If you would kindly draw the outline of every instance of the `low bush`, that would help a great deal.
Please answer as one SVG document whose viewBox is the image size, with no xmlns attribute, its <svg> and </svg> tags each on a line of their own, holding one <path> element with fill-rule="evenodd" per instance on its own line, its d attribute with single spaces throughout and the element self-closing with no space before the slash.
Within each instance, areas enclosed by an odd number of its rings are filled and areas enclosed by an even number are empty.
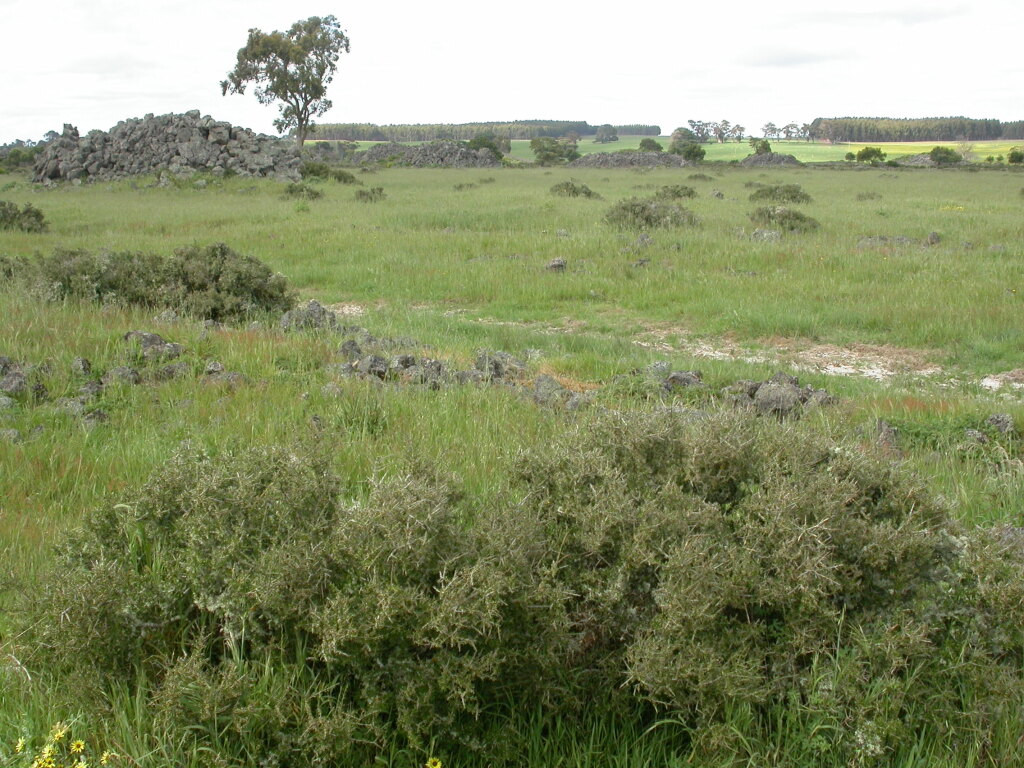
<svg viewBox="0 0 1024 768">
<path fill-rule="evenodd" d="M 222 321 L 237 320 L 263 312 L 283 312 L 293 307 L 294 297 L 285 278 L 255 258 L 238 254 L 222 243 L 208 246 L 192 246 L 175 251 L 171 256 L 139 252 L 103 252 L 57 249 L 51 255 L 18 262 L 15 268 L 17 275 L 33 289 L 56 301 L 71 297 L 110 303 L 170 308 L 199 317 Z"/>
<path fill-rule="evenodd" d="M 33 233 L 39 233 L 47 231 L 48 225 L 42 212 L 27 202 L 20 210 L 15 203 L 0 200 L 0 230 L 14 230 Z"/>
<path fill-rule="evenodd" d="M 621 229 L 638 229 L 669 228 L 698 225 L 699 220 L 693 212 L 676 204 L 654 199 L 643 199 L 634 197 L 617 202 L 605 215 L 605 221 L 612 226 Z"/>
<path fill-rule="evenodd" d="M 751 194 L 749 198 L 751 202 L 805 203 L 813 202 L 811 196 L 803 190 L 799 184 L 783 184 L 781 185 L 769 185 L 761 187 Z"/>
<path fill-rule="evenodd" d="M 61 544 L 60 564 L 25 605 L 14 651 L 40 677 L 75 674 L 77 707 L 89 691 L 127 684 L 170 738 L 280 766 L 372 764 L 374 748 L 408 744 L 424 753 L 434 739 L 483 751 L 498 761 L 516 756 L 511 738 L 481 738 L 497 732 L 509 708 L 535 703 L 543 712 L 640 713 L 686 725 L 699 751 L 728 749 L 721 726 L 740 708 L 748 728 L 803 730 L 830 765 L 862 765 L 866 743 L 877 762 L 922 729 L 986 742 L 1023 683 L 1024 541 L 997 530 L 968 536 L 953 523 L 941 502 L 887 459 L 827 441 L 806 428 L 733 415 L 660 414 L 607 416 L 517 460 L 502 503 L 465 504 L 451 483 L 425 466 L 389 474 L 364 493 L 335 474 L 335 446 L 283 446 L 214 457 L 185 450 L 125 503 L 102 507 Z"/>
<path fill-rule="evenodd" d="M 781 206 L 770 206 L 756 209 L 749 217 L 755 224 L 767 227 L 775 227 L 794 232 L 806 232 L 814 230 L 820 226 L 818 221 L 798 211 Z"/>
<path fill-rule="evenodd" d="M 666 200 L 671 200 L 696 197 L 697 193 L 694 188 L 684 185 L 666 185 L 657 189 L 654 194 L 657 199 Z"/>
<path fill-rule="evenodd" d="M 355 194 L 355 200 L 368 203 L 375 203 L 380 201 L 386 199 L 387 195 L 382 187 L 373 187 L 368 190 L 357 190 Z"/>
<path fill-rule="evenodd" d="M 1017 147 L 1013 147 L 1007 154 L 1006 159 L 1008 164 L 1024 164 L 1024 149 Z"/>
<path fill-rule="evenodd" d="M 344 169 L 332 167 L 328 163 L 319 161 L 308 161 L 303 163 L 300 172 L 303 179 L 312 179 L 324 181 L 332 180 L 344 184 L 361 184 L 352 173 Z"/>
<path fill-rule="evenodd" d="M 690 180 L 699 181 L 714 181 L 713 177 L 703 173 L 694 173 L 686 177 Z"/>
<path fill-rule="evenodd" d="M 961 162 L 963 158 L 957 151 L 950 147 L 946 146 L 936 146 L 929 152 L 929 156 L 935 164 L 941 166 L 957 164 Z"/>
<path fill-rule="evenodd" d="M 866 146 L 857 151 L 855 158 L 857 162 L 866 162 L 873 163 L 885 161 L 886 153 L 879 147 Z"/>
<path fill-rule="evenodd" d="M 600 195 L 592 190 L 585 184 L 579 183 L 572 181 L 565 181 L 553 185 L 550 189 L 550 193 L 557 196 L 574 197 L 583 197 L 591 199 L 602 199 Z"/>
<path fill-rule="evenodd" d="M 303 182 L 290 182 L 285 186 L 283 194 L 285 198 L 297 199 L 309 201 L 318 199 L 323 197 L 322 191 Z"/>
</svg>

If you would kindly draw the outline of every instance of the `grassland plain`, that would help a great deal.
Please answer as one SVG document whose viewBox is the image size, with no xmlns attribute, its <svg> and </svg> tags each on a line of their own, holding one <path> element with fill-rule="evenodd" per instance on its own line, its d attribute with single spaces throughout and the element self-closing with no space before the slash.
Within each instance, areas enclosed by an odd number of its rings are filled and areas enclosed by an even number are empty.
<svg viewBox="0 0 1024 768">
<path fill-rule="evenodd" d="M 974 160 L 980 162 L 990 156 L 995 159 L 1001 156 L 1005 158 L 1010 150 L 1024 145 L 1023 141 L 994 140 L 962 143 L 947 141 L 922 142 L 828 143 L 797 140 L 774 140 L 769 141 L 774 151 L 793 155 L 803 162 L 839 162 L 844 160 L 847 153 L 856 153 L 865 146 L 880 147 L 889 159 L 929 152 L 934 146 L 946 146 L 958 150 L 969 145 Z M 577 146 L 581 154 L 639 149 L 640 142 L 645 138 L 653 138 L 667 150 L 671 136 L 649 137 L 623 135 L 618 142 L 598 143 L 587 137 L 580 140 Z M 748 140 L 740 142 L 709 143 L 701 145 L 706 149 L 706 162 L 728 162 L 742 160 L 750 153 Z M 521 161 L 534 161 L 529 140 L 512 140 L 510 158 Z M 378 142 L 358 142 L 360 149 L 367 149 Z"/>
<path fill-rule="evenodd" d="M 744 169 L 708 164 L 711 180 L 689 179 L 696 169 L 649 172 L 547 169 L 477 171 L 388 169 L 360 175 L 368 186 L 384 186 L 388 198 L 375 204 L 357 202 L 350 186 L 324 184 L 324 198 L 304 204 L 283 198 L 280 184 L 233 179 L 159 189 L 137 182 L 43 189 L 16 177 L 0 177 L 1 198 L 42 208 L 51 226 L 47 234 L 0 233 L 0 254 L 15 256 L 69 249 L 170 251 L 180 246 L 221 241 L 282 271 L 304 296 L 343 306 L 375 334 L 413 337 L 423 352 L 469 364 L 479 347 L 532 354 L 530 366 L 581 391 L 613 383 L 616 376 L 663 358 L 679 369 L 701 368 L 711 391 L 740 378 L 759 379 L 800 362 L 801 379 L 839 395 L 842 403 L 809 418 L 825 434 L 870 436 L 878 417 L 899 427 L 905 462 L 953 502 L 966 524 L 1022 523 L 1024 472 L 1017 444 L 972 442 L 963 435 L 998 410 L 1024 422 L 1020 391 L 989 392 L 978 383 L 987 375 L 1022 367 L 1024 280 L 1023 174 L 1007 171 Z M 19 407 L 0 415 L 0 425 L 31 437 L 19 443 L 0 443 L 0 579 L 23 591 L 53 565 L 51 549 L 89 508 L 125 497 L 185 441 L 217 452 L 248 445 L 285 444 L 321 430 L 339 445 L 338 468 L 355 488 L 413 455 L 443 465 L 481 505 L 505 491 L 499 468 L 520 451 L 551 441 L 569 422 L 502 388 L 398 389 L 342 379 L 342 398 L 322 392 L 337 343 L 321 336 L 155 322 L 153 310 L 46 300 L 0 288 L 0 355 L 50 366 L 50 398 L 75 394 L 72 358 L 87 357 L 100 372 L 126 361 L 123 333 L 141 327 L 183 344 L 196 377 L 145 387 L 111 387 L 101 397 L 111 421 L 91 428 L 51 406 Z M 74 710 L 68 699 L 28 685 L 6 661 L 0 688 L 0 740 L 46 731 L 46 722 L 72 718 L 144 765 L 202 765 L 204 756 L 167 742 L 127 698 L 108 715 Z M 688 764 L 670 723 L 643 733 L 603 719 L 555 739 L 561 760 L 580 765 Z M 702 219 L 696 228 L 641 233 L 613 231 L 601 219 L 618 198 L 648 195 L 667 184 L 689 184 L 699 193 L 685 203 Z M 766 242 L 752 240 L 750 184 L 799 183 L 814 199 L 800 209 L 822 222 L 818 232 Z M 892 377 L 831 376 L 800 354 L 827 346 L 857 363 L 858 350 L 870 349 L 891 368 Z M 923 734 L 898 755 L 898 765 L 986 764 L 984 753 L 966 748 L 956 753 Z M 785 712 L 773 740 L 753 741 L 728 765 L 787 764 L 798 752 L 785 744 Z M 669 400 L 700 404 L 701 394 L 635 393 L 607 386 L 597 402 L 609 407 L 645 410 Z M 196 383 L 209 359 L 243 373 L 253 384 L 234 391 Z M 602 194 L 603 201 L 553 197 L 549 187 L 572 177 Z M 533 734 L 537 753 L 523 764 L 546 765 L 547 725 L 526 722 L 512 724 Z M 387 764 L 413 765 L 419 754 L 398 752 L 380 757 Z M 0 611 L 0 642 L 8 642 L 11 623 Z M 563 273 L 545 269 L 555 257 L 567 260 Z M 913 243 L 862 240 L 878 236 L 911 238 Z M 922 245 L 931 231 L 941 235 L 937 245 Z"/>
</svg>

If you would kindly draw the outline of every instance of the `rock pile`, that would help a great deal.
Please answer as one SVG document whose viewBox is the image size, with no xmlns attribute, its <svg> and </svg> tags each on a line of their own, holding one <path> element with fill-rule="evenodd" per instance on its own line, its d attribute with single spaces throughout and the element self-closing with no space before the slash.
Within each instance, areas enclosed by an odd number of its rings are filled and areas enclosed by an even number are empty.
<svg viewBox="0 0 1024 768">
<path fill-rule="evenodd" d="M 596 152 L 585 155 L 569 163 L 568 167 L 618 168 L 631 167 L 681 167 L 689 164 L 681 157 L 673 154 L 654 152 L 642 152 L 630 150 L 625 150 L 614 152 Z"/>
<path fill-rule="evenodd" d="M 791 154 L 777 153 L 772 152 L 761 154 L 752 154 L 740 161 L 740 166 L 751 167 L 778 166 L 800 166 L 804 165 Z"/>
<path fill-rule="evenodd" d="M 204 170 L 218 176 L 228 172 L 247 177 L 272 177 L 298 181 L 300 161 L 291 144 L 219 121 L 193 110 L 184 114 L 152 115 L 120 122 L 108 132 L 93 130 L 82 138 L 75 127 L 65 123 L 63 134 L 49 144 L 35 161 L 34 181 L 90 179 L 109 180 L 165 171 L 178 176 Z"/>
<path fill-rule="evenodd" d="M 440 140 L 420 145 L 407 145 L 391 142 L 378 144 L 356 155 L 356 161 L 364 165 L 383 162 L 414 167 L 445 167 L 468 168 L 500 166 L 500 162 L 490 150 L 486 149 L 473 150 L 455 141 Z"/>
</svg>

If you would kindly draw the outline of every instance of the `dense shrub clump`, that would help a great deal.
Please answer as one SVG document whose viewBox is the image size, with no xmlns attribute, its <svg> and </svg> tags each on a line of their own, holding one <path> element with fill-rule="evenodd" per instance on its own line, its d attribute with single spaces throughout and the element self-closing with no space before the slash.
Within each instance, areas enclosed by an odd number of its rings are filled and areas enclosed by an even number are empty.
<svg viewBox="0 0 1024 768">
<path fill-rule="evenodd" d="M 323 197 L 323 191 L 303 182 L 290 182 L 285 186 L 283 194 L 284 198 L 290 198 L 304 200 L 315 200 Z"/>
<path fill-rule="evenodd" d="M 653 195 L 660 200 L 671 200 L 696 197 L 697 193 L 694 188 L 686 185 L 667 185 L 659 187 Z"/>
<path fill-rule="evenodd" d="M 387 195 L 382 187 L 373 187 L 367 190 L 356 190 L 355 196 L 355 200 L 362 202 L 373 203 L 386 199 Z"/>
<path fill-rule="evenodd" d="M 760 207 L 750 214 L 750 219 L 756 224 L 763 226 L 779 227 L 785 230 L 795 232 L 806 232 L 816 230 L 819 226 L 819 221 L 798 211 L 781 206 Z"/>
<path fill-rule="evenodd" d="M 700 221 L 693 212 L 677 204 L 655 199 L 643 199 L 634 197 L 617 202 L 605 215 L 605 221 L 612 226 L 621 229 L 637 229 L 668 228 L 697 225 Z"/>
<path fill-rule="evenodd" d="M 784 707 L 790 732 L 830 734 L 816 746 L 833 764 L 860 764 L 865 738 L 881 758 L 921 727 L 986 738 L 1021 682 L 1024 546 L 994 535 L 967 538 L 927 490 L 886 461 L 826 441 L 806 429 L 727 415 L 697 421 L 685 414 L 608 416 L 518 460 L 504 501 L 481 507 L 462 500 L 452 484 L 423 467 L 374 483 L 367 497 L 339 479 L 325 448 L 268 448 L 217 457 L 185 452 L 156 474 L 131 502 L 100 509 L 62 548 L 62 562 L 29 605 L 18 655 L 42 674 L 75 674 L 83 696 L 87 682 L 140 686 L 145 705 L 168 734 L 261 763 L 288 766 L 372 762 L 372 749 L 403 742 L 425 749 L 433 736 L 505 758 L 516 745 L 496 734 L 508 707 L 533 702 L 549 713 L 639 711 L 684 723 L 708 752 L 729 740 L 720 726 L 742 709 L 745 728 L 773 729 Z"/>
<path fill-rule="evenodd" d="M 320 161 L 305 161 L 301 167 L 300 172 L 303 179 L 309 179 L 325 181 L 332 180 L 344 184 L 361 184 L 353 174 L 345 169 L 332 167 L 328 163 Z"/>
<path fill-rule="evenodd" d="M 799 184 L 783 184 L 779 185 L 767 185 L 759 188 L 749 196 L 750 202 L 804 203 L 812 202 L 811 196 L 803 190 Z"/>
<path fill-rule="evenodd" d="M 574 197 L 584 197 L 590 199 L 602 199 L 599 194 L 590 189 L 588 185 L 571 181 L 564 181 L 551 186 L 550 193 L 557 196 Z"/>
<path fill-rule="evenodd" d="M 44 215 L 41 211 L 29 203 L 25 204 L 23 208 L 19 210 L 18 206 L 14 203 L 0 200 L 0 230 L 15 230 L 33 233 L 45 232 L 48 228 Z"/>
<path fill-rule="evenodd" d="M 35 290 L 57 300 L 72 297 L 111 303 L 171 308 L 195 316 L 219 321 L 236 320 L 261 312 L 284 312 L 294 305 L 294 297 L 285 278 L 255 258 L 238 254 L 222 243 L 208 246 L 191 246 L 177 250 L 170 256 L 140 252 L 103 252 L 57 249 L 50 255 L 11 264 L 12 277 L 20 278 Z"/>
</svg>

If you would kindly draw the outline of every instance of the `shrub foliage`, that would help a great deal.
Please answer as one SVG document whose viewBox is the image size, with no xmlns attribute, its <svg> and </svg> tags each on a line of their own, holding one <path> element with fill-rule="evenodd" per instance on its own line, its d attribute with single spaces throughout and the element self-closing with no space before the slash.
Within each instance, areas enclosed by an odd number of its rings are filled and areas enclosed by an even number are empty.
<svg viewBox="0 0 1024 768">
<path fill-rule="evenodd" d="M 45 232 L 48 228 L 45 218 L 42 212 L 29 203 L 25 204 L 23 208 L 19 210 L 18 206 L 14 203 L 0 200 L 0 230 L 15 230 L 33 233 Z"/>
<path fill-rule="evenodd" d="M 730 415 L 696 421 L 684 414 L 606 417 L 518 460 L 504 502 L 475 509 L 445 479 L 422 467 L 375 482 L 366 496 L 338 479 L 325 447 L 268 448 L 217 457 L 185 451 L 158 472 L 131 502 L 101 509 L 62 547 L 62 563 L 30 605 L 19 652 L 41 671 L 94 677 L 98 685 L 147 682 L 148 707 L 171 733 L 279 766 L 345 763 L 396 738 L 424 749 L 434 735 L 499 754 L 512 744 L 480 735 L 500 723 L 504 706 L 530 701 L 553 711 L 662 709 L 691 728 L 698 743 L 714 750 L 726 714 L 742 706 L 766 729 L 782 704 L 829 737 L 820 746 L 838 760 L 860 765 L 865 742 L 882 755 L 918 728 L 965 729 L 983 739 L 1021 682 L 1024 545 L 994 533 L 968 539 L 925 488 L 886 461 L 817 437 L 807 429 Z"/>
<path fill-rule="evenodd" d="M 285 278 L 255 258 L 238 254 L 223 243 L 206 246 L 191 246 L 177 250 L 170 256 L 140 252 L 103 252 L 57 249 L 50 255 L 11 263 L 12 276 L 22 279 L 32 288 L 55 300 L 73 297 L 110 303 L 170 308 L 199 317 L 221 321 L 241 319 L 262 312 L 281 312 L 293 307 L 294 297 Z"/>
<path fill-rule="evenodd" d="M 668 228 L 697 225 L 700 221 L 693 212 L 677 204 L 654 198 L 644 199 L 634 197 L 622 200 L 614 204 L 605 215 L 605 221 L 612 226 L 621 229 L 639 229 Z"/>
<path fill-rule="evenodd" d="M 795 232 L 806 232 L 816 230 L 819 226 L 819 222 L 815 219 L 800 212 L 783 206 L 767 206 L 756 209 L 749 217 L 755 223 L 762 226 L 780 227 L 785 230 Z"/>
<path fill-rule="evenodd" d="M 557 196 L 574 197 L 584 197 L 592 199 L 601 199 L 600 194 L 596 193 L 586 184 L 575 182 L 570 180 L 553 185 L 550 189 L 550 193 Z"/>
<path fill-rule="evenodd" d="M 751 202 L 807 203 L 813 202 L 811 196 L 803 190 L 799 184 L 783 184 L 779 185 L 767 185 L 759 188 L 749 196 Z"/>
</svg>

